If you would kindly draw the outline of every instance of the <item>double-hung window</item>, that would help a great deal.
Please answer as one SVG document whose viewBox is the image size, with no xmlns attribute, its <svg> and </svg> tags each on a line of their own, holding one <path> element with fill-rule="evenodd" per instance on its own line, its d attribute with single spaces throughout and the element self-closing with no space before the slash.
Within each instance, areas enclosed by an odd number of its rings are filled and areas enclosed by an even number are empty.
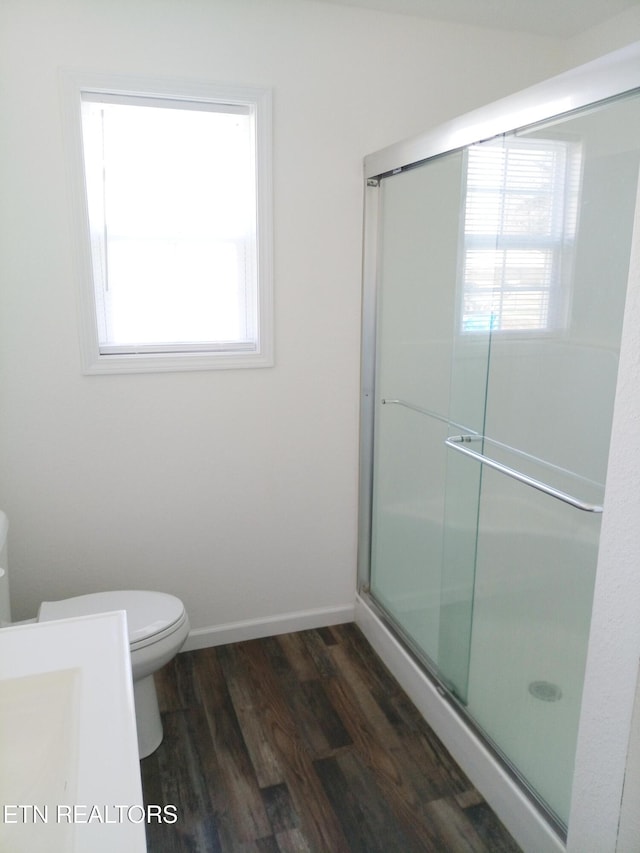
<svg viewBox="0 0 640 853">
<path fill-rule="evenodd" d="M 79 173 L 83 342 L 85 372 L 94 373 L 266 366 L 272 363 L 271 328 L 270 178 L 269 149 L 270 103 L 267 90 L 226 87 L 183 86 L 145 81 L 86 80 L 68 75 L 68 97 L 82 168 Z"/>
<path fill-rule="evenodd" d="M 572 255 L 576 232 L 581 163 L 579 144 L 562 140 L 508 137 L 473 146 L 468 150 L 464 231 L 462 332 L 549 333 L 558 331 L 565 323 L 568 302 Z"/>
</svg>

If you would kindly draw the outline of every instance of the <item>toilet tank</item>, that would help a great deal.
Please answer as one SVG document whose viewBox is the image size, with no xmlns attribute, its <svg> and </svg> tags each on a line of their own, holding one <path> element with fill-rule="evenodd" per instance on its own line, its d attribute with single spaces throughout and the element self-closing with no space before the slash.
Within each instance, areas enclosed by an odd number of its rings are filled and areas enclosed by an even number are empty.
<svg viewBox="0 0 640 853">
<path fill-rule="evenodd" d="M 11 622 L 8 565 L 7 543 L 8 533 L 8 519 L 5 513 L 0 510 L 0 626 Z"/>
</svg>

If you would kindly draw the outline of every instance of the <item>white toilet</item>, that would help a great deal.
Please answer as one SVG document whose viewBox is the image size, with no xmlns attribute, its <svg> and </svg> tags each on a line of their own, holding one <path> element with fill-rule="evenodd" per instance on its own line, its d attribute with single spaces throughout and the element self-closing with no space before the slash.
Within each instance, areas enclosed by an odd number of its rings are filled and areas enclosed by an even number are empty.
<svg viewBox="0 0 640 853">
<path fill-rule="evenodd" d="M 139 758 L 146 758 L 161 744 L 163 734 L 153 674 L 176 655 L 184 643 L 189 632 L 189 621 L 183 604 L 177 597 L 159 592 L 132 590 L 93 593 L 41 604 L 36 621 L 42 622 L 119 610 L 126 610 L 130 645 L 138 740 Z M 0 626 L 11 625 L 7 557 L 8 518 L 0 510 Z"/>
</svg>

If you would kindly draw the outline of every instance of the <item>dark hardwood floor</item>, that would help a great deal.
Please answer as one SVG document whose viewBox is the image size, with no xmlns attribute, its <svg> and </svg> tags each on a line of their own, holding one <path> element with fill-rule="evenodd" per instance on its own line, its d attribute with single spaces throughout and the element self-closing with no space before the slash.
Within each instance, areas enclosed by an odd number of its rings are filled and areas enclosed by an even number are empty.
<svg viewBox="0 0 640 853">
<path fill-rule="evenodd" d="M 366 642 L 355 625 L 349 624 L 183 653 L 156 676 L 165 732 L 162 746 L 141 764 L 146 804 L 177 806 L 178 819 L 174 824 L 152 823 L 147 826 L 148 853 L 209 853 L 215 851 L 238 853 L 337 853 L 351 851 L 412 853 L 416 851 L 510 853 L 520 850 Z"/>
</svg>

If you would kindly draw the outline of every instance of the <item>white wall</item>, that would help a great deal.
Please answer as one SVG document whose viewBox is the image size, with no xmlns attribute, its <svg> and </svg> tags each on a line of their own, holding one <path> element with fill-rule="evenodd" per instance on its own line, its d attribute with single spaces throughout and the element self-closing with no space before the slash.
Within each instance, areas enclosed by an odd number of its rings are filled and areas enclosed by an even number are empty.
<svg viewBox="0 0 640 853">
<path fill-rule="evenodd" d="M 626 768 L 621 805 L 619 826 L 616 853 L 637 853 L 640 846 L 640 809 L 638 805 L 640 801 L 640 678 L 636 683 L 636 689 L 629 744 L 628 762 Z"/>
<path fill-rule="evenodd" d="M 640 5 L 634 5 L 625 11 L 567 40 L 565 51 L 565 59 L 567 67 L 573 67 L 581 64 L 640 40 Z"/>
<path fill-rule="evenodd" d="M 553 39 L 480 30 L 298 0 L 3 0 L 0 13 L 1 204 L 0 237 L 0 504 L 9 514 L 14 618 L 32 616 L 40 600 L 120 586 L 163 589 L 183 597 L 195 629 L 316 609 L 348 608 L 353 604 L 355 580 L 362 188 L 361 165 L 364 154 L 554 73 L 562 64 L 562 46 Z M 273 369 L 87 378 L 81 374 L 76 315 L 76 280 L 56 72 L 59 67 L 270 86 L 274 89 L 274 141 L 276 365 Z"/>
</svg>

